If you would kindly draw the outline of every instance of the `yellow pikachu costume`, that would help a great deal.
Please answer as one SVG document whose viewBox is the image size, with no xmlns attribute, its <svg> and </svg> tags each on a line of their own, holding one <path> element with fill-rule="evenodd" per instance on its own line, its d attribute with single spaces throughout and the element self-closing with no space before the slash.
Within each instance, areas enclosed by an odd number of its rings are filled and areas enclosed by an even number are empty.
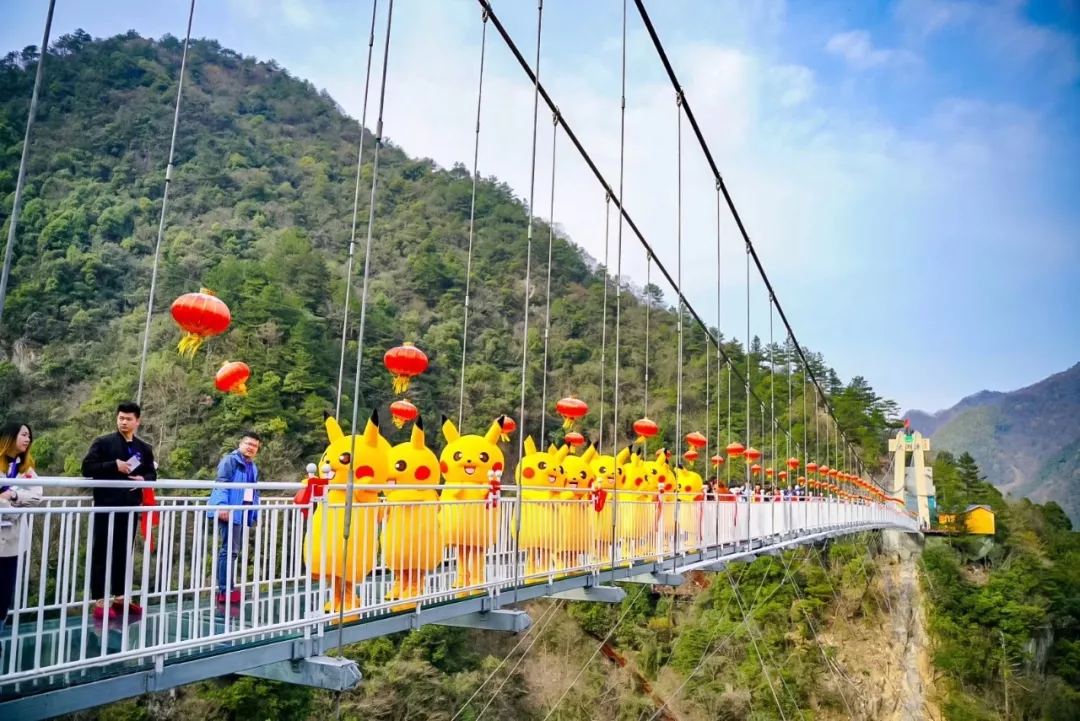
<svg viewBox="0 0 1080 721">
<path fill-rule="evenodd" d="M 701 541 L 701 528 L 704 503 L 704 483 L 702 477 L 695 471 L 682 468 L 676 470 L 677 476 L 678 504 L 679 512 L 678 521 L 680 538 L 684 540 L 683 550 L 691 551 L 696 550 Z"/>
<path fill-rule="evenodd" d="M 318 504 L 314 510 L 305 543 L 305 561 L 314 579 L 331 579 L 332 598 L 327 611 L 349 610 L 361 606 L 361 601 L 355 595 L 355 586 L 362 582 L 375 565 L 378 552 L 378 490 L 356 489 L 353 493 L 350 534 L 347 545 L 344 538 L 348 476 L 351 453 L 356 452 L 352 462 L 356 484 L 381 485 L 387 478 L 387 460 L 384 443 L 379 433 L 377 412 L 373 411 L 362 435 L 345 436 L 336 419 L 328 416 L 325 421 L 329 444 L 319 463 L 320 468 L 329 466 L 333 475 L 326 488 L 326 502 Z"/>
<path fill-rule="evenodd" d="M 604 505 L 596 515 L 596 549 L 600 563 L 611 561 L 611 546 L 615 532 L 616 499 L 615 494 L 616 484 L 621 481 L 624 475 L 624 467 L 630 457 L 630 448 L 626 447 L 615 456 L 607 455 L 597 455 L 590 460 L 590 467 L 596 479 L 596 486 L 606 493 Z M 622 509 L 631 508 L 625 501 L 629 500 L 623 496 L 623 485 L 619 484 L 619 502 L 623 504 Z"/>
<path fill-rule="evenodd" d="M 476 491 L 448 489 L 441 492 L 441 520 L 444 545 L 458 550 L 458 571 L 453 587 L 462 588 L 485 583 L 485 553 L 498 537 L 499 515 L 496 490 L 504 467 L 504 456 L 497 444 L 501 434 L 505 417 L 501 417 L 494 422 L 483 436 L 475 435 L 461 436 L 452 422 L 444 417 L 442 431 L 447 444 L 440 455 L 440 468 L 446 485 L 454 486 L 467 485 L 476 487 Z"/>
<path fill-rule="evenodd" d="M 389 454 L 387 488 L 384 494 L 388 504 L 382 530 L 381 541 L 384 563 L 394 574 L 394 583 L 389 595 L 389 599 L 409 599 L 423 595 L 426 574 L 434 570 L 443 561 L 444 547 L 439 515 L 439 497 L 437 491 L 440 475 L 438 458 L 425 444 L 422 419 L 417 417 L 409 441 L 393 446 Z M 415 486 L 430 486 L 430 489 L 395 489 L 396 485 Z"/>
<path fill-rule="evenodd" d="M 637 453 L 632 453 L 628 463 L 622 466 L 623 473 L 620 479 L 618 499 L 618 518 L 619 540 L 624 548 L 621 555 L 626 565 L 630 565 L 629 559 L 637 557 L 650 528 L 653 513 L 652 504 L 648 503 L 650 496 L 643 492 L 649 489 L 646 483 L 646 467 Z"/>
<path fill-rule="evenodd" d="M 664 507 L 662 490 L 667 488 L 668 484 L 673 482 L 673 473 L 667 464 L 665 451 L 661 449 L 657 454 L 656 460 L 644 462 L 645 473 L 643 486 L 644 494 L 639 508 L 640 518 L 639 532 L 643 532 L 639 539 L 642 543 L 642 548 L 650 551 L 669 544 L 667 531 L 662 524 Z"/>
<path fill-rule="evenodd" d="M 565 490 L 559 494 L 558 523 L 558 536 L 556 566 L 560 571 L 577 566 L 582 555 L 587 554 L 595 548 L 596 526 L 598 514 L 594 511 L 591 496 L 596 480 L 596 476 L 590 464 L 598 456 L 595 448 L 591 443 L 582 456 L 567 455 L 562 463 L 565 479 Z M 569 447 L 564 445 L 563 449 L 569 452 Z M 592 563 L 591 557 L 585 562 Z"/>
<path fill-rule="evenodd" d="M 522 486 L 520 533 L 516 535 L 519 549 L 525 551 L 526 563 L 525 576 L 549 573 L 552 567 L 552 554 L 557 548 L 558 537 L 565 531 L 558 526 L 557 500 L 561 491 L 565 486 L 565 477 L 562 465 L 568 454 L 569 446 L 557 451 L 553 446 L 548 452 L 538 451 L 530 435 L 523 440 L 525 453 L 516 470 L 517 483 Z"/>
</svg>

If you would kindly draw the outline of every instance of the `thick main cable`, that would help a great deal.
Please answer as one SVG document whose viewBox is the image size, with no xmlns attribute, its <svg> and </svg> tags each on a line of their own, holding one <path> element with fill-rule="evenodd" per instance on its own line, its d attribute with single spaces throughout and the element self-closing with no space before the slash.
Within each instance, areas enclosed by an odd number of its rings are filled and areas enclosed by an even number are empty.
<svg viewBox="0 0 1080 721">
<path fill-rule="evenodd" d="M 141 403 L 148 355 L 150 334 L 160 255 L 166 218 L 169 190 L 171 184 L 182 97 L 184 75 L 192 28 L 195 0 L 191 0 L 185 40 L 182 52 L 181 62 L 167 165 L 152 268 L 150 289 L 148 298 L 136 398 L 136 403 Z M 4 277 L 0 281 L 0 313 L 2 313 L 2 298 L 6 284 L 8 265 L 5 257 Z M 39 59 L 39 72 L 44 58 L 45 48 L 42 48 L 42 55 Z M 50 2 L 49 19 L 51 23 L 53 3 Z M 13 216 L 12 233 L 15 226 L 14 219 L 18 216 Z M 26 138 L 29 140 L 29 125 Z M 35 86 L 35 101 L 37 89 Z"/>
<path fill-rule="evenodd" d="M 750 254 L 771 297 L 777 297 L 750 239 L 749 235 L 741 218 L 695 117 L 681 85 L 662 44 L 642 0 L 634 0 L 643 22 L 676 92 L 683 96 L 683 104 L 686 116 L 695 134 L 712 172 L 718 188 L 722 193 Z M 793 329 L 778 301 L 777 310 L 788 332 L 795 341 L 799 354 L 808 367 L 807 360 L 795 337 Z M 826 412 L 835 419 L 834 411 L 825 403 Z M 821 388 L 814 374 L 810 370 L 810 376 L 814 384 Z"/>
<path fill-rule="evenodd" d="M 364 141 L 369 94 L 378 0 L 373 0 L 371 20 L 370 24 L 360 127 L 360 136 L 355 183 L 353 211 L 348 254 L 341 347 L 335 405 L 335 418 L 340 419 L 343 380 L 348 334 L 349 309 L 353 279 L 353 272 L 362 172 Z"/>
</svg>

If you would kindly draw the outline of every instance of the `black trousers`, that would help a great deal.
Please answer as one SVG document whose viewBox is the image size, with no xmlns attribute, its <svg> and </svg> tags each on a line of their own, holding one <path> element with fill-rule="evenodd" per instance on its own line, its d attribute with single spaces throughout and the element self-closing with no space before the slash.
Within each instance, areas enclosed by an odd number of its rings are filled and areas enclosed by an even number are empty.
<svg viewBox="0 0 1080 721">
<path fill-rule="evenodd" d="M 134 531 L 135 512 L 117 512 L 113 513 L 94 513 L 94 520 L 90 586 L 91 598 L 96 600 L 105 598 L 105 585 L 107 560 L 111 554 L 109 592 L 111 596 L 124 595 L 126 579 L 130 570 L 133 553 L 128 537 L 130 525 Z M 110 515 L 114 516 L 110 535 Z M 108 548 L 111 534 L 111 550 Z"/>
<path fill-rule="evenodd" d="M 4 624 L 13 605 L 19 556 L 15 555 L 7 557 L 0 557 L 0 627 Z"/>
</svg>

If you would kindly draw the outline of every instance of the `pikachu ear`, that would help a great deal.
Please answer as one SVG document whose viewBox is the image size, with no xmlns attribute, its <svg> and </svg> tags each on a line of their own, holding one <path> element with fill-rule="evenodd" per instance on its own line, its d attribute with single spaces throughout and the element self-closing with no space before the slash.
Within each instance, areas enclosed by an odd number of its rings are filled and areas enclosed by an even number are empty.
<svg viewBox="0 0 1080 721">
<path fill-rule="evenodd" d="M 558 462 L 561 463 L 566 459 L 569 453 L 570 449 L 570 445 L 564 445 L 556 451 L 555 456 Z"/>
<path fill-rule="evenodd" d="M 587 464 L 589 464 L 597 457 L 598 453 L 594 445 L 591 443 L 587 450 L 582 454 L 582 460 Z"/>
<path fill-rule="evenodd" d="M 379 421 L 377 411 L 373 410 L 372 414 L 367 423 L 362 437 L 365 444 L 372 448 L 378 448 L 380 436 L 379 431 Z"/>
<path fill-rule="evenodd" d="M 337 420 L 333 417 L 327 414 L 325 418 L 325 426 L 328 438 L 331 444 L 344 438 L 344 434 Z"/>
<path fill-rule="evenodd" d="M 422 419 L 418 417 L 418 418 L 412 429 L 410 440 L 412 447 L 416 450 L 421 451 L 425 449 L 425 435 L 423 430 Z"/>
<path fill-rule="evenodd" d="M 537 453 L 537 449 L 535 443 L 530 435 L 525 438 L 524 443 L 524 449 L 526 455 L 531 455 Z"/>
<path fill-rule="evenodd" d="M 618 452 L 615 459 L 617 466 L 625 465 L 630 457 L 631 452 L 631 448 L 629 446 Z"/>
<path fill-rule="evenodd" d="M 442 431 L 444 438 L 449 444 L 461 438 L 458 430 L 451 420 L 444 416 L 443 415 Z"/>
<path fill-rule="evenodd" d="M 493 422 L 485 434 L 484 437 L 487 442 L 493 445 L 497 444 L 499 439 L 502 434 L 502 422 L 505 416 L 500 416 L 500 418 Z"/>
<path fill-rule="evenodd" d="M 552 443 L 550 443 L 547 452 L 552 455 L 556 455 L 559 451 L 559 448 Z"/>
</svg>

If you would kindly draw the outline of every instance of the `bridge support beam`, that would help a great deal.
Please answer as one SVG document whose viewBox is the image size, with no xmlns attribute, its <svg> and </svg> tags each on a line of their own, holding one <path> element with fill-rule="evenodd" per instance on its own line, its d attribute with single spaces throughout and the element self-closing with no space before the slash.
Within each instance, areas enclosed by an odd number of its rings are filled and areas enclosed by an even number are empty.
<svg viewBox="0 0 1080 721">
<path fill-rule="evenodd" d="M 344 658 L 323 656 L 314 656 L 307 658 L 282 661 L 240 672 L 243 675 L 333 691 L 344 691 L 352 689 L 358 685 L 362 677 L 360 670 L 355 662 Z"/>
<path fill-rule="evenodd" d="M 619 603 L 627 596 L 623 589 L 612 586 L 590 586 L 582 588 L 577 588 L 551 594 L 547 597 L 573 601 L 586 601 L 606 603 Z"/>
<path fill-rule="evenodd" d="M 502 609 L 472 613 L 440 621 L 434 625 L 468 628 L 514 633 L 520 633 L 530 628 L 533 622 L 530 616 L 526 612 Z"/>
<path fill-rule="evenodd" d="M 685 582 L 685 577 L 677 573 L 668 573 L 658 571 L 629 577 L 624 580 L 627 582 L 648 585 L 677 587 L 681 585 Z"/>
</svg>

